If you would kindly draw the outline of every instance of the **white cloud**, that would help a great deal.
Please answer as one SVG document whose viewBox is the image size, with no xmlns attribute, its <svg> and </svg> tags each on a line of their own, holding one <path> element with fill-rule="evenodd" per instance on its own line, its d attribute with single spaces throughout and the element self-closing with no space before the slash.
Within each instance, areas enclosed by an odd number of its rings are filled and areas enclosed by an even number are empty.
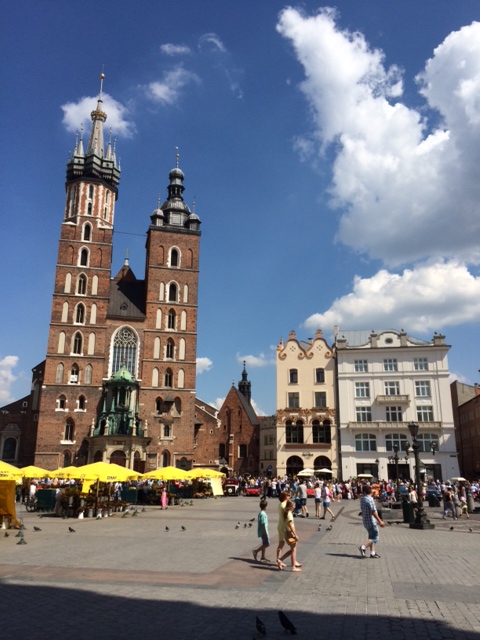
<svg viewBox="0 0 480 640">
<path fill-rule="evenodd" d="M 213 361 L 207 357 L 199 357 L 196 361 L 196 373 L 199 375 L 205 372 L 208 372 L 213 366 Z"/>
<path fill-rule="evenodd" d="M 225 397 L 221 397 L 223 398 L 217 398 L 212 402 L 209 403 L 210 405 L 214 407 L 218 410 L 220 410 L 225 400 Z"/>
<path fill-rule="evenodd" d="M 301 87 L 312 109 L 318 153 L 323 154 L 328 147 L 334 154 L 331 191 L 332 203 L 340 212 L 338 239 L 355 250 L 394 266 L 432 258 L 456 258 L 468 263 L 480 263 L 480 218 L 477 211 L 480 198 L 480 182 L 477 175 L 480 158 L 480 23 L 473 23 L 449 35 L 437 48 L 417 79 L 428 109 L 419 111 L 402 103 L 402 73 L 396 65 L 386 69 L 383 52 L 371 47 L 361 33 L 339 29 L 334 10 L 322 10 L 314 16 L 306 16 L 296 9 L 288 8 L 281 12 L 277 28 L 281 35 L 290 40 L 306 75 Z"/>
<path fill-rule="evenodd" d="M 13 369 L 18 365 L 19 357 L 10 355 L 3 357 L 0 361 L 0 405 L 4 405 L 13 401 L 11 394 L 11 387 L 17 378 L 13 373 Z"/>
<path fill-rule="evenodd" d="M 304 326 L 310 329 L 322 328 L 327 330 L 337 325 L 344 329 L 369 328 L 373 326 L 405 328 L 409 332 L 426 332 L 460 324 L 477 322 L 480 315 L 480 277 L 473 276 L 463 264 L 454 261 L 423 264 L 414 269 L 405 269 L 401 275 L 382 270 L 370 278 L 355 277 L 352 292 L 335 300 L 330 308 L 324 313 L 313 314 L 305 321 Z"/>
<path fill-rule="evenodd" d="M 213 33 L 206 33 L 199 38 L 198 47 L 201 52 L 205 52 L 208 51 L 226 53 L 226 48 L 221 40 L 217 34 Z"/>
<path fill-rule="evenodd" d="M 188 46 L 184 45 L 177 45 L 170 43 L 166 43 L 159 46 L 161 51 L 161 52 L 169 56 L 186 55 L 190 54 L 191 50 Z"/>
<path fill-rule="evenodd" d="M 262 352 L 259 356 L 249 355 L 245 355 L 243 356 L 237 353 L 236 358 L 238 362 L 242 364 L 245 362 L 245 366 L 248 368 L 258 368 L 275 364 L 275 359 L 269 358 L 264 354 Z"/>
<path fill-rule="evenodd" d="M 115 135 L 127 138 L 132 137 L 135 132 L 135 127 L 134 122 L 128 119 L 129 113 L 129 109 L 117 101 L 105 92 L 102 96 L 103 102 L 103 109 L 107 115 L 107 118 L 105 126 L 107 131 L 110 127 Z M 62 122 L 67 131 L 74 132 L 78 131 L 82 125 L 88 129 L 91 122 L 91 112 L 96 109 L 98 98 L 98 97 L 82 97 L 79 101 L 67 103 L 61 106 L 64 114 Z"/>
<path fill-rule="evenodd" d="M 153 100 L 161 103 L 165 105 L 173 105 L 177 103 L 183 89 L 188 85 L 192 83 L 200 84 L 200 78 L 194 73 L 185 69 L 181 66 L 179 66 L 169 71 L 165 72 L 161 81 L 151 82 L 147 87 L 147 96 Z"/>
</svg>

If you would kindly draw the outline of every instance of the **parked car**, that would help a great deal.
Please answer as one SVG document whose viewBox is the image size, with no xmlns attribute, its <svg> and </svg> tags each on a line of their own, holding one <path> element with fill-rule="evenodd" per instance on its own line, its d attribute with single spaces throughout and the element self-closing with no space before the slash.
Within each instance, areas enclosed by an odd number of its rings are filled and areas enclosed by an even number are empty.
<svg viewBox="0 0 480 640">
<path fill-rule="evenodd" d="M 239 493 L 239 484 L 237 479 L 235 478 L 227 478 L 223 486 L 223 490 L 225 495 L 232 496 L 237 496 Z"/>
<path fill-rule="evenodd" d="M 248 496 L 260 496 L 261 490 L 260 492 L 260 488 L 256 487 L 247 487 L 245 490 L 245 495 Z"/>
</svg>

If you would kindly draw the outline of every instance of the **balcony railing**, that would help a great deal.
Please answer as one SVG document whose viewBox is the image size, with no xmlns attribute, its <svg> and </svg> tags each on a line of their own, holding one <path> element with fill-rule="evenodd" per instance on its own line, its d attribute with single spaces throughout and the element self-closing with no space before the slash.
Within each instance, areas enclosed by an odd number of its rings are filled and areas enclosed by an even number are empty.
<svg viewBox="0 0 480 640">
<path fill-rule="evenodd" d="M 408 394 L 399 394 L 395 395 L 376 395 L 376 402 L 379 404 L 387 404 L 391 405 L 406 404 L 410 404 L 410 399 Z"/>
<path fill-rule="evenodd" d="M 358 422 L 353 421 L 348 422 L 348 428 L 353 429 L 360 429 L 364 431 L 369 430 L 382 429 L 406 431 L 407 436 L 409 433 L 408 426 L 409 422 L 405 421 L 390 422 L 384 421 Z M 441 422 L 435 422 L 417 422 L 420 428 L 420 433 L 422 432 L 427 433 L 441 428 L 442 424 Z"/>
</svg>

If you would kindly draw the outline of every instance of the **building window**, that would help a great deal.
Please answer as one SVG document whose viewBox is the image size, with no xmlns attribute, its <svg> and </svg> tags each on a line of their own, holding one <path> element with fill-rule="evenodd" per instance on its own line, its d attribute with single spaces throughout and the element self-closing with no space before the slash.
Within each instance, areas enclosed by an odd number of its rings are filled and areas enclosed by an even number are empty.
<svg viewBox="0 0 480 640">
<path fill-rule="evenodd" d="M 431 453 L 432 450 L 430 445 L 434 444 L 435 448 L 435 452 L 439 450 L 438 445 L 439 447 L 439 437 L 434 434 L 417 434 L 417 441 L 419 445 L 419 451 L 422 452 Z"/>
<path fill-rule="evenodd" d="M 90 241 L 91 237 L 91 225 L 87 223 L 88 224 L 85 224 L 83 231 L 83 240 L 86 241 Z"/>
<path fill-rule="evenodd" d="M 355 397 L 358 398 L 369 398 L 370 396 L 370 383 L 368 382 L 356 382 L 355 385 Z"/>
<path fill-rule="evenodd" d="M 316 368 L 315 371 L 315 383 L 320 384 L 324 383 L 325 381 L 325 372 L 324 368 Z"/>
<path fill-rule="evenodd" d="M 73 353 L 76 354 L 80 355 L 82 354 L 82 350 L 83 342 L 82 335 L 80 332 L 76 332 L 74 336 L 73 345 Z"/>
<path fill-rule="evenodd" d="M 80 324 L 84 324 L 85 322 L 85 308 L 83 304 L 78 304 L 76 308 L 75 317 L 75 323 Z"/>
<path fill-rule="evenodd" d="M 169 287 L 168 297 L 168 301 L 176 302 L 178 297 L 178 289 L 176 284 L 175 283 L 171 283 Z"/>
<path fill-rule="evenodd" d="M 289 393 L 288 394 L 288 408 L 299 408 L 300 406 L 299 393 L 297 392 L 291 392 Z"/>
<path fill-rule="evenodd" d="M 175 358 L 174 357 L 174 343 L 172 339 L 168 339 L 166 345 L 166 358 L 171 359 Z"/>
<path fill-rule="evenodd" d="M 359 422 L 371 422 L 372 420 L 371 408 L 370 406 L 367 406 L 363 407 L 356 407 L 356 421 Z"/>
<path fill-rule="evenodd" d="M 318 444 L 331 444 L 331 423 L 327 420 L 320 424 L 318 420 L 314 420 L 312 424 L 312 439 L 313 443 Z"/>
<path fill-rule="evenodd" d="M 80 274 L 77 281 L 77 294 L 80 295 L 86 295 L 87 285 L 87 279 L 85 275 L 84 274 Z"/>
<path fill-rule="evenodd" d="M 138 342 L 137 337 L 133 330 L 127 327 L 122 327 L 116 332 L 113 342 L 113 353 L 112 374 L 116 373 L 123 365 L 134 377 L 136 370 L 136 358 Z"/>
<path fill-rule="evenodd" d="M 221 460 L 221 458 L 225 459 L 226 453 L 226 447 L 225 443 L 220 443 L 219 446 L 218 451 L 218 455 Z"/>
<path fill-rule="evenodd" d="M 289 382 L 290 384 L 294 384 L 298 383 L 298 370 L 296 369 L 290 369 L 289 372 Z"/>
<path fill-rule="evenodd" d="M 400 383 L 396 381 L 386 381 L 384 384 L 385 395 L 393 396 L 396 395 L 400 395 Z"/>
<path fill-rule="evenodd" d="M 156 399 L 155 404 L 155 411 L 157 415 L 160 415 L 162 412 L 162 400 L 160 397 Z"/>
<path fill-rule="evenodd" d="M 88 194 L 88 198 L 91 199 L 93 198 L 94 193 L 94 189 L 93 185 L 89 185 Z"/>
<path fill-rule="evenodd" d="M 80 265 L 83 266 L 88 266 L 88 261 L 89 253 L 87 249 L 85 248 L 83 248 L 80 253 Z"/>
<path fill-rule="evenodd" d="M 403 421 L 402 410 L 400 406 L 389 406 L 391 407 L 386 407 L 386 421 L 389 422 L 399 422 Z"/>
<path fill-rule="evenodd" d="M 286 443 L 296 443 L 300 444 L 304 442 L 303 423 L 302 421 L 297 421 L 295 425 L 290 421 L 286 421 Z"/>
<path fill-rule="evenodd" d="M 165 373 L 164 382 L 164 386 L 170 388 L 174 387 L 173 386 L 173 374 L 171 369 L 167 369 Z"/>
<path fill-rule="evenodd" d="M 170 266 L 173 267 L 178 267 L 179 265 L 179 254 L 178 250 L 174 248 L 174 249 L 171 250 L 170 259 Z"/>
<path fill-rule="evenodd" d="M 78 399 L 78 410 L 83 411 L 87 410 L 86 409 L 86 400 L 85 396 L 81 395 Z"/>
<path fill-rule="evenodd" d="M 247 445 L 245 444 L 240 444 L 238 448 L 238 457 L 241 458 L 247 458 Z"/>
<path fill-rule="evenodd" d="M 66 409 L 67 401 L 65 395 L 64 396 L 63 394 L 59 396 L 57 400 L 57 406 L 59 410 L 64 410 Z"/>
<path fill-rule="evenodd" d="M 163 427 L 163 437 L 165 438 L 169 438 L 171 434 L 171 432 L 170 425 L 165 424 Z"/>
<path fill-rule="evenodd" d="M 420 358 L 414 358 L 414 370 L 417 371 L 427 371 L 429 368 L 428 364 L 428 360 L 425 356 Z"/>
<path fill-rule="evenodd" d="M 384 359 L 384 371 L 389 372 L 394 372 L 398 371 L 398 364 L 397 359 Z"/>
<path fill-rule="evenodd" d="M 326 392 L 315 392 L 314 395 L 315 408 L 326 408 L 327 406 L 327 396 Z"/>
<path fill-rule="evenodd" d="M 175 329 L 176 327 L 176 314 L 174 310 L 170 309 L 168 313 L 167 323 L 168 329 Z"/>
<path fill-rule="evenodd" d="M 70 418 L 66 420 L 65 427 L 64 436 L 64 440 L 72 442 L 74 441 L 75 429 L 74 421 Z"/>
<path fill-rule="evenodd" d="M 418 397 L 431 397 L 431 392 L 430 381 L 420 380 L 422 381 L 415 381 L 415 396 Z"/>
<path fill-rule="evenodd" d="M 433 422 L 434 419 L 433 414 L 433 407 L 425 405 L 426 406 L 417 406 L 416 410 L 417 414 L 417 422 Z"/>
<path fill-rule="evenodd" d="M 77 365 L 73 364 L 70 371 L 70 383 L 77 384 L 79 383 L 79 369 Z"/>
<path fill-rule="evenodd" d="M 360 452 L 376 451 L 377 449 L 376 440 L 376 436 L 372 434 L 357 434 L 355 437 L 355 451 Z"/>
<path fill-rule="evenodd" d="M 368 361 L 366 360 L 355 360 L 354 363 L 354 371 L 357 372 L 368 372 Z"/>
<path fill-rule="evenodd" d="M 17 445 L 18 441 L 17 438 L 11 437 L 6 437 L 3 442 L 2 455 L 2 460 L 7 461 L 12 461 L 16 460 L 17 454 Z"/>
<path fill-rule="evenodd" d="M 405 450 L 405 443 L 408 442 L 406 434 L 400 434 L 394 433 L 392 434 L 388 434 L 385 436 L 386 450 L 388 452 L 394 452 L 394 446 L 397 445 L 399 453 Z"/>
</svg>

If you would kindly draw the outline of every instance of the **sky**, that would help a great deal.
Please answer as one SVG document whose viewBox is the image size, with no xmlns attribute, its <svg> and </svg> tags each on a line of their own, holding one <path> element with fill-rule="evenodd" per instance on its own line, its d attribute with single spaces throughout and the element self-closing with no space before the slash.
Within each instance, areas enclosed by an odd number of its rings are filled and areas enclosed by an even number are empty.
<svg viewBox="0 0 480 640">
<path fill-rule="evenodd" d="M 342 0 L 330 5 L 306 0 L 297 5 L 269 0 L 112 0 L 75 2 L 26 0 L 3 5 L 3 27 L 0 45 L 2 93 L 0 99 L 2 153 L 0 157 L 1 274 L 0 406 L 29 394 L 32 368 L 45 358 L 59 235 L 65 200 L 65 165 L 79 131 L 86 142 L 102 71 L 107 140 L 111 129 L 122 171 L 116 211 L 112 276 L 119 270 L 127 254 L 136 278 L 144 277 L 145 239 L 152 211 L 163 201 L 178 147 L 179 164 L 185 175 L 185 201 L 202 220 L 198 323 L 197 397 L 218 407 L 233 383 L 238 384 L 245 361 L 257 413 L 271 415 L 276 405 L 275 360 L 277 344 L 293 329 L 300 340 L 313 337 L 318 327 L 331 345 L 334 329 L 403 329 L 412 336 L 430 340 L 436 331 L 446 335 L 452 377 L 469 384 L 479 381 L 480 253 L 480 4 L 477 0 L 383 0 Z"/>
</svg>

